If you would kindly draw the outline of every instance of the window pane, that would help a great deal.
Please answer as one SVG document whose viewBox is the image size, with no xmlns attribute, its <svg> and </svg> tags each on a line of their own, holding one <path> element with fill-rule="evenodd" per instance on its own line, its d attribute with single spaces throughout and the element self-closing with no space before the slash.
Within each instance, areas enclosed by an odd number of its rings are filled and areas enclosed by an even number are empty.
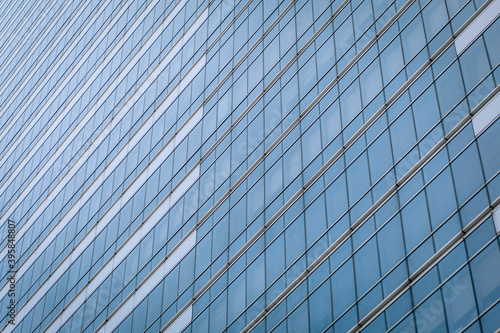
<svg viewBox="0 0 500 333">
<path fill-rule="evenodd" d="M 415 135 L 413 121 L 412 117 L 411 112 L 406 111 L 391 125 L 390 129 L 392 146 L 393 146 L 394 160 L 396 161 L 400 159 L 409 149 L 415 142 Z"/>
<path fill-rule="evenodd" d="M 372 238 L 355 254 L 354 259 L 356 275 L 357 296 L 360 297 L 377 281 L 380 276 L 378 260 L 378 256 L 377 245 L 375 239 L 376 238 Z"/>
<path fill-rule="evenodd" d="M 433 228 L 434 229 L 444 221 L 456 208 L 456 199 L 450 169 L 448 168 L 428 185 L 426 190 L 429 206 L 429 211 Z"/>
<path fill-rule="evenodd" d="M 484 38 L 485 40 L 486 46 L 490 60 L 494 69 L 500 62 L 500 44 L 498 40 L 500 33 L 500 20 L 498 17 L 495 22 L 488 29 L 484 34 Z"/>
<path fill-rule="evenodd" d="M 470 92 L 475 85 L 488 73 L 490 69 L 484 45 L 483 40 L 480 38 L 469 47 L 460 58 L 460 63 L 467 92 Z"/>
<path fill-rule="evenodd" d="M 358 81 L 355 81 L 340 97 L 341 112 L 342 118 L 342 123 L 344 127 L 358 114 L 361 108 L 360 96 L 359 87 Z"/>
<path fill-rule="evenodd" d="M 354 280 L 352 260 L 350 258 L 341 268 L 334 273 L 331 279 L 332 294 L 333 300 L 333 307 L 334 319 L 336 319 L 356 300 L 355 293 Z"/>
<path fill-rule="evenodd" d="M 484 172 L 487 180 L 494 176 L 500 169 L 500 120 L 497 120 L 494 124 L 489 127 L 478 139 L 478 145 Z"/>
<path fill-rule="evenodd" d="M 309 331 L 308 324 L 308 313 L 307 302 L 303 302 L 287 319 L 288 329 L 289 332 L 305 332 Z"/>
<path fill-rule="evenodd" d="M 417 327 L 418 332 L 445 332 L 448 330 L 446 328 L 445 317 L 441 295 L 441 291 L 438 291 L 428 299 L 420 306 L 415 310 L 415 315 Z"/>
<path fill-rule="evenodd" d="M 339 59 L 354 41 L 354 36 L 352 24 L 352 19 L 348 18 L 334 33 L 336 49 L 337 56 Z"/>
<path fill-rule="evenodd" d="M 379 61 L 376 59 L 361 75 L 360 80 L 361 86 L 361 90 L 363 105 L 367 105 L 371 100 L 382 88 L 382 84 L 380 66 Z"/>
<path fill-rule="evenodd" d="M 265 285 L 265 275 L 264 256 L 260 255 L 247 269 L 247 304 L 254 301 L 257 297 L 259 295 L 264 291 Z"/>
<path fill-rule="evenodd" d="M 430 232 L 426 200 L 423 191 L 407 205 L 402 211 L 403 225 L 405 240 L 407 251 L 413 250 L 417 244 L 421 242 Z"/>
<path fill-rule="evenodd" d="M 388 171 L 393 164 L 389 137 L 389 133 L 386 131 L 369 147 L 368 151 L 371 177 L 375 183 L 384 173 Z"/>
<path fill-rule="evenodd" d="M 305 211 L 306 223 L 306 232 L 307 248 L 326 230 L 326 217 L 324 196 L 322 194 L 318 199 L 313 202 Z"/>
<path fill-rule="evenodd" d="M 303 158 L 304 166 L 311 162 L 313 158 L 317 156 L 321 149 L 321 144 L 320 127 L 318 122 L 316 122 L 303 134 L 302 141 L 302 146 Z"/>
<path fill-rule="evenodd" d="M 396 38 L 381 54 L 380 56 L 382 68 L 382 74 L 385 85 L 399 72 L 403 65 L 403 60 L 400 39 Z"/>
<path fill-rule="evenodd" d="M 475 145 L 472 145 L 460 155 L 452 164 L 452 168 L 453 176 L 457 192 L 457 195 L 460 205 L 467 199 L 480 187 L 483 182 L 483 178 L 481 168 L 479 161 L 477 149 Z"/>
<path fill-rule="evenodd" d="M 421 49 L 425 44 L 426 40 L 421 17 L 419 14 L 402 32 L 401 35 L 402 39 L 403 49 L 404 55 L 407 62 L 415 56 Z"/>
<path fill-rule="evenodd" d="M 483 311 L 489 306 L 495 302 L 500 296 L 500 279 L 498 278 L 500 275 L 500 253 L 497 242 L 491 244 L 476 257 L 471 263 L 471 270 L 473 282 L 480 313 Z"/>
<path fill-rule="evenodd" d="M 353 205 L 359 198 L 368 188 L 370 184 L 368 168 L 367 155 L 365 151 L 347 170 L 347 177 L 349 200 L 350 205 Z"/>
<path fill-rule="evenodd" d="M 442 114 L 446 114 L 465 94 L 465 91 L 463 86 L 462 79 L 459 66 L 457 62 L 456 62 L 451 66 L 437 79 L 436 84 L 437 92 Z"/>
<path fill-rule="evenodd" d="M 427 38 L 429 40 L 444 26 L 448 19 L 448 17 L 444 0 L 433 0 L 435 1 L 430 1 L 429 5 L 426 6 L 422 12 Z"/>
<path fill-rule="evenodd" d="M 330 288 L 330 283 L 325 283 L 315 291 L 309 298 L 310 318 L 309 317 L 310 324 L 310 328 L 312 332 L 320 332 L 329 325 L 332 321 L 332 304 Z"/>
<path fill-rule="evenodd" d="M 373 19 L 372 10 L 372 6 L 371 1 L 363 1 L 359 6 L 353 13 L 354 25 L 355 35 L 358 39 L 362 34 L 369 26 Z"/>
<path fill-rule="evenodd" d="M 467 268 L 463 269 L 443 286 L 443 296 L 448 324 L 449 331 L 454 332 L 461 331 L 468 323 L 474 319 L 477 315 L 471 281 L 469 272 Z"/>
<path fill-rule="evenodd" d="M 330 106 L 322 115 L 320 119 L 321 119 L 321 131 L 323 143 L 326 144 L 332 141 L 340 132 L 341 128 L 340 115 L 339 105 L 338 100 Z"/>
<path fill-rule="evenodd" d="M 412 106 L 416 129 L 417 135 L 419 139 L 423 137 L 440 119 L 440 115 L 435 91 L 433 86 L 431 86 L 414 102 Z"/>
<path fill-rule="evenodd" d="M 337 220 L 341 215 L 343 213 L 347 210 L 348 206 L 346 186 L 346 181 L 343 173 L 326 191 L 326 200 L 328 219 L 328 223 L 331 224 Z"/>
<path fill-rule="evenodd" d="M 305 235 L 303 220 L 303 214 L 298 219 L 293 222 L 285 231 L 286 257 L 286 262 L 288 268 L 305 250 Z"/>
<path fill-rule="evenodd" d="M 400 260 L 404 257 L 405 253 L 403 240 L 403 236 L 401 228 L 401 221 L 399 215 L 397 215 L 378 232 L 378 245 L 380 252 L 380 262 L 382 273 L 383 274 L 387 273 Z"/>
</svg>

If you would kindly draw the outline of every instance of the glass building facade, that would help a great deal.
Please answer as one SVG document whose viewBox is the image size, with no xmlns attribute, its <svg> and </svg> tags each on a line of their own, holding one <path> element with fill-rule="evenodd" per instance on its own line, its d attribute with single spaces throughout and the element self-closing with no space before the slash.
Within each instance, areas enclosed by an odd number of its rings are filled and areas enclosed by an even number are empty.
<svg viewBox="0 0 500 333">
<path fill-rule="evenodd" d="M 1 332 L 386 332 L 496 332 L 500 327 L 500 0 L 99 0 L 77 1 L 48 0 L 0 1 L 0 206 Z"/>
</svg>

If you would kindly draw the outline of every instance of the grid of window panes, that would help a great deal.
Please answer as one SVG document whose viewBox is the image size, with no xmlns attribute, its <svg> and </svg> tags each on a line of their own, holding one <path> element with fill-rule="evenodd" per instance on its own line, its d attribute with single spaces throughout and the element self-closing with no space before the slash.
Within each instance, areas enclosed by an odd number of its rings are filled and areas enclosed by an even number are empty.
<svg viewBox="0 0 500 333">
<path fill-rule="evenodd" d="M 50 330 L 91 332 L 102 328 L 145 283 L 194 231 L 197 243 L 124 318 L 114 331 L 155 332 L 166 328 L 190 307 L 193 316 L 184 325 L 186 332 L 279 331 L 477 331 L 492 332 L 499 328 L 500 298 L 500 241 L 490 212 L 500 201 L 500 119 L 476 135 L 471 117 L 500 92 L 500 19 L 493 19 L 465 50 L 458 54 L 453 40 L 496 0 L 294 0 L 58 1 L 26 0 L 13 3 L 4 0 L 0 2 L 0 39 L 7 45 L 0 52 L 0 215 L 4 250 L 7 239 L 6 219 L 16 221 L 18 227 L 16 292 L 19 314 L 15 327 L 10 327 L 4 311 L 0 328 L 17 332 Z M 183 194 L 138 241 L 132 241 L 140 228 L 179 190 Z M 2 252 L 0 262 L 3 289 L 8 283 L 8 258 Z M 103 268 L 126 250 L 127 256 L 103 279 Z M 182 130 L 201 112 L 201 119 L 179 140 Z M 11 298 L 1 293 L 0 307 L 6 310 Z M 59 319 L 68 308 L 75 309 L 62 323 Z M 93 281 L 102 281 L 90 292 L 86 292 Z M 183 185 L 198 171 L 192 186 Z M 86 299 L 75 304 L 83 292 Z"/>
</svg>

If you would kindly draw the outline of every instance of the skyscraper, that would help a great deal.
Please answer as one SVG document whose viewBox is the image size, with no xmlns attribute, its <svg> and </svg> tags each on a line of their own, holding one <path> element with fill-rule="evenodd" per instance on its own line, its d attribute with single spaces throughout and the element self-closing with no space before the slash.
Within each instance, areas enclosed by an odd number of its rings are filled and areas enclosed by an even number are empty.
<svg viewBox="0 0 500 333">
<path fill-rule="evenodd" d="M 2 332 L 241 332 L 334 332 L 493 332 L 500 328 L 500 66 L 500 0 L 230 0 L 90 0 L 86 1 L 0 0 L 0 211 L 2 242 L 0 255 Z"/>
</svg>

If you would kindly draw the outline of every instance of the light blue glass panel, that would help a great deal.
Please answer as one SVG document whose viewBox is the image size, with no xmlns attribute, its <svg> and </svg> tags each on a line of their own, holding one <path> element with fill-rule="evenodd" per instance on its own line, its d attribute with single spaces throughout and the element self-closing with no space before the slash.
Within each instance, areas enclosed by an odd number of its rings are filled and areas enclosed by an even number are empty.
<svg viewBox="0 0 500 333">
<path fill-rule="evenodd" d="M 361 103 L 359 87 L 358 81 L 355 81 L 340 97 L 340 104 L 342 119 L 342 123 L 344 127 L 353 119 L 361 109 Z"/>
<path fill-rule="evenodd" d="M 494 124 L 489 127 L 478 139 L 478 143 L 481 160 L 486 179 L 488 180 L 496 174 L 500 169 L 500 120 L 497 120 Z"/>
<path fill-rule="evenodd" d="M 361 91 L 363 105 L 367 105 L 380 91 L 382 87 L 382 82 L 380 66 L 379 61 L 376 59 L 373 63 L 369 65 L 367 69 L 362 73 L 360 77 Z"/>
<path fill-rule="evenodd" d="M 403 58 L 401 43 L 399 38 L 396 38 L 380 55 L 383 79 L 385 84 L 389 83 L 389 81 L 393 79 L 403 66 L 404 63 Z"/>
<path fill-rule="evenodd" d="M 427 38 L 429 40 L 438 33 L 441 28 L 447 23 L 448 18 L 445 1 L 443 0 L 435 0 L 429 2 L 422 12 Z"/>
<path fill-rule="evenodd" d="M 475 42 L 461 55 L 460 59 L 460 63 L 462 71 L 463 78 L 467 92 L 470 92 L 481 79 L 485 77 L 488 72 L 489 72 L 490 68 L 484 44 L 481 38 Z"/>
<path fill-rule="evenodd" d="M 308 315 L 307 302 L 303 302 L 287 319 L 287 332 L 309 332 L 308 322 L 309 323 L 308 319 Z"/>
<path fill-rule="evenodd" d="M 417 197 L 412 200 L 402 211 L 403 228 L 404 232 L 406 247 L 407 251 L 410 251 L 428 235 L 430 231 L 429 219 L 428 218 L 427 205 L 424 193 L 422 191 Z"/>
<path fill-rule="evenodd" d="M 473 283 L 479 310 L 481 312 L 500 298 L 500 279 L 497 278 L 500 276 L 500 253 L 498 243 L 496 242 L 491 244 L 476 257 L 472 261 L 470 265 L 471 269 Z"/>
<path fill-rule="evenodd" d="M 415 310 L 416 325 L 418 332 L 446 332 L 446 323 L 441 291 L 435 293 L 421 305 Z"/>
<path fill-rule="evenodd" d="M 309 319 L 310 323 L 310 328 L 312 332 L 320 332 L 329 325 L 332 321 L 332 302 L 330 288 L 330 283 L 324 283 L 321 287 L 316 290 L 309 298 L 309 303 L 310 315 Z"/>
<path fill-rule="evenodd" d="M 331 283 L 333 303 L 333 310 L 334 318 L 336 319 L 354 302 L 356 298 L 354 282 L 354 276 L 352 259 L 349 259 L 346 263 L 339 268 L 333 275 L 331 279 Z"/>
<path fill-rule="evenodd" d="M 431 86 L 414 102 L 412 106 L 417 136 L 419 140 L 440 120 L 440 115 L 435 91 L 433 86 Z"/>
<path fill-rule="evenodd" d="M 349 202 L 352 206 L 368 188 L 370 184 L 367 156 L 365 151 L 347 170 L 347 182 L 348 186 Z"/>
<path fill-rule="evenodd" d="M 420 14 L 402 31 L 401 35 L 403 50 L 404 55 L 407 62 L 415 56 L 422 48 L 425 44 L 426 40 L 422 20 Z"/>
<path fill-rule="evenodd" d="M 448 323 L 448 329 L 453 332 L 461 331 L 465 326 L 475 318 L 477 314 L 471 280 L 469 272 L 467 268 L 464 268 L 456 275 L 444 285 L 442 289 L 446 315 Z"/>
<path fill-rule="evenodd" d="M 391 137 L 391 141 L 393 149 L 394 157 L 395 161 L 399 160 L 409 149 L 413 145 L 415 141 L 415 134 L 412 116 L 410 112 L 406 111 L 391 125 L 390 129 Z"/>
<path fill-rule="evenodd" d="M 348 18 L 335 32 L 334 36 L 335 40 L 336 52 L 337 56 L 344 54 L 346 50 L 350 47 L 354 41 L 354 36 L 352 23 L 352 19 Z"/>
<path fill-rule="evenodd" d="M 435 179 L 428 185 L 426 191 L 428 199 L 430 216 L 433 229 L 434 229 L 443 222 L 445 218 L 449 216 L 457 207 L 454 188 L 450 170 L 448 167 Z"/>
<path fill-rule="evenodd" d="M 495 22 L 488 29 L 484 34 L 484 37 L 489 58 L 491 62 L 492 67 L 495 68 L 500 62 L 500 44 L 498 41 L 498 36 L 500 36 L 500 20 L 498 17 Z"/>
<path fill-rule="evenodd" d="M 441 109 L 442 114 L 446 114 L 455 104 L 459 102 L 461 98 L 465 95 L 465 92 L 459 66 L 457 62 L 456 62 L 448 68 L 436 81 L 436 86 L 439 102 Z"/>
<path fill-rule="evenodd" d="M 452 164 L 452 171 L 458 198 L 459 204 L 461 204 L 473 194 L 480 186 L 483 182 L 483 177 L 479 160 L 478 152 L 476 146 L 477 145 L 472 145 L 464 151 Z"/>
<path fill-rule="evenodd" d="M 397 215 L 382 228 L 377 234 L 379 251 L 380 251 L 380 264 L 383 275 L 395 266 L 395 264 L 403 258 L 405 254 L 403 235 L 401 228 L 401 221 L 399 215 Z"/>
<path fill-rule="evenodd" d="M 336 179 L 334 183 L 327 188 L 326 193 L 326 202 L 328 221 L 330 225 L 337 220 L 348 208 L 348 203 L 346 183 L 345 175 L 343 174 L 338 178 Z"/>
<path fill-rule="evenodd" d="M 325 231 L 327 226 L 326 215 L 325 203 L 323 194 L 318 198 L 307 208 L 305 212 L 306 228 L 306 245 L 307 247 L 311 246 L 314 241 Z"/>
<path fill-rule="evenodd" d="M 372 238 L 355 254 L 354 258 L 356 277 L 356 289 L 358 297 L 364 294 L 378 279 L 380 275 L 379 269 L 377 245 L 376 240 Z"/>
<path fill-rule="evenodd" d="M 391 147 L 390 143 L 389 132 L 385 131 L 380 137 L 375 140 L 369 148 L 368 152 L 370 167 L 370 172 L 372 180 L 376 181 L 382 177 L 384 173 L 390 169 L 393 164 Z"/>
<path fill-rule="evenodd" d="M 498 319 L 500 316 L 500 303 L 497 303 L 494 307 L 487 312 L 482 318 L 481 316 L 481 323 L 484 331 L 489 332 L 493 332 L 497 330 L 498 330 Z"/>
</svg>

